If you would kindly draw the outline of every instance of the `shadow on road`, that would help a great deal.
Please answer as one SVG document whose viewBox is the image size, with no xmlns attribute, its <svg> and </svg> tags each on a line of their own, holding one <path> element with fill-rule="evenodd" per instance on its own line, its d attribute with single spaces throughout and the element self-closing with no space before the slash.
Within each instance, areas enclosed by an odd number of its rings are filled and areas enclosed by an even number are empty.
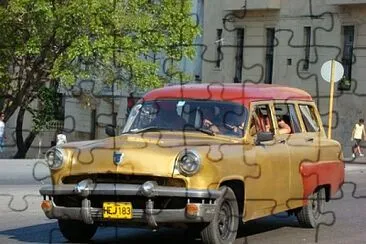
<svg viewBox="0 0 366 244">
<path fill-rule="evenodd" d="M 16 240 L 21 242 L 32 243 L 53 243 L 52 240 L 56 239 L 58 240 L 63 239 L 61 234 L 59 231 L 57 223 L 55 222 L 56 223 L 51 223 L 35 225 L 31 226 L 14 229 L 3 231 L 0 232 L 0 236 L 8 236 L 9 241 L 10 240 Z"/>
<path fill-rule="evenodd" d="M 249 236 L 271 231 L 285 227 L 296 228 L 300 228 L 300 227 L 296 218 L 297 217 L 291 216 L 287 216 L 287 214 L 278 214 L 280 215 L 276 215 L 262 218 L 250 221 L 240 226 L 237 236 L 237 240 L 239 238 L 244 238 Z"/>
<path fill-rule="evenodd" d="M 180 244 L 181 243 L 200 243 L 199 239 L 195 240 L 189 239 L 185 237 L 185 229 L 180 229 L 162 228 L 159 232 L 153 232 L 148 229 L 122 228 L 106 227 L 100 227 L 90 243 L 136 243 L 136 244 L 152 242 L 161 244 L 168 243 Z M 36 225 L 14 229 L 4 231 L 0 232 L 0 236 L 8 236 L 8 240 L 15 240 L 28 243 L 67 243 L 66 239 L 64 239 L 58 228 L 57 222 L 52 223 Z M 273 216 L 251 221 L 244 225 L 241 225 L 237 236 L 238 239 L 245 239 L 249 236 L 274 230 L 285 227 L 291 227 L 298 228 L 299 226 L 295 217 L 288 217 L 285 215 L 280 215 L 278 216 Z"/>
</svg>

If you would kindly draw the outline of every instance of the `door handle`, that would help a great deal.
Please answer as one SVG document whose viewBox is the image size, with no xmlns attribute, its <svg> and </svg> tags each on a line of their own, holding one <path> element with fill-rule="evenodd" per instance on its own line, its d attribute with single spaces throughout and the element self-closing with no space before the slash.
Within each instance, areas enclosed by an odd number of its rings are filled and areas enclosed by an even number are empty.
<svg viewBox="0 0 366 244">
<path fill-rule="evenodd" d="M 309 142 L 313 142 L 314 140 L 314 138 L 306 138 L 306 141 Z"/>
</svg>

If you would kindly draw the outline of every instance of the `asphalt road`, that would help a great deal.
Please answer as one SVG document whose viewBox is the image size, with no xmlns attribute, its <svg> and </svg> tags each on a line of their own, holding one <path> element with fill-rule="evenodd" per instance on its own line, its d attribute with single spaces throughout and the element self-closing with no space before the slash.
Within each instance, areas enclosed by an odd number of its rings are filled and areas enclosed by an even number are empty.
<svg viewBox="0 0 366 244">
<path fill-rule="evenodd" d="M 274 217 L 268 217 L 247 223 L 241 227 L 236 243 L 356 243 L 365 243 L 366 237 L 366 164 L 360 165 L 347 165 L 346 183 L 336 197 L 328 205 L 324 224 L 317 229 L 304 229 L 299 227 L 296 218 L 285 215 Z M 48 183 L 48 179 L 40 180 L 48 175 L 48 170 L 40 164 L 35 165 L 35 161 L 24 160 L 14 161 L 0 160 L 0 243 L 66 243 L 58 229 L 57 222 L 46 218 L 40 208 L 41 198 L 38 193 L 39 186 Z M 177 229 L 164 229 L 155 233 L 145 229 L 117 228 L 110 227 L 108 228 L 100 228 L 93 239 L 93 243 L 146 243 L 150 242 L 169 243 L 187 243 L 184 237 L 184 231 Z M 195 243 L 200 243 L 198 239 Z"/>
</svg>

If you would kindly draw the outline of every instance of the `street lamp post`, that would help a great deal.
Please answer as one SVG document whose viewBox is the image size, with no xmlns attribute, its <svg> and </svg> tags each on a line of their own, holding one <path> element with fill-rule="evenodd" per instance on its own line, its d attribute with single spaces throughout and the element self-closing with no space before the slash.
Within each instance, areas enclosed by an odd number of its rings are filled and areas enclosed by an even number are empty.
<svg viewBox="0 0 366 244">
<path fill-rule="evenodd" d="M 332 134 L 332 122 L 334 94 L 334 83 L 338 81 L 343 77 L 344 71 L 342 64 L 333 59 L 326 62 L 322 65 L 321 72 L 323 79 L 330 83 L 329 107 L 328 126 L 328 138 L 331 139 Z"/>
<path fill-rule="evenodd" d="M 331 139 L 332 123 L 333 108 L 334 92 L 334 77 L 335 63 L 333 59 L 331 61 L 331 68 L 330 85 L 330 97 L 329 108 L 328 125 L 328 138 Z"/>
</svg>

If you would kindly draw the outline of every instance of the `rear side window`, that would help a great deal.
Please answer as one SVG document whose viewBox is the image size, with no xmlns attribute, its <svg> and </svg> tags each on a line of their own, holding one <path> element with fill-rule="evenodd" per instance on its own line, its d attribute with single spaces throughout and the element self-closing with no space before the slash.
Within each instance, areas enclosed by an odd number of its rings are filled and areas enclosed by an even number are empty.
<svg viewBox="0 0 366 244">
<path fill-rule="evenodd" d="M 309 105 L 299 105 L 300 110 L 303 121 L 307 132 L 316 132 L 320 131 L 320 129 L 318 121 L 316 116 L 315 115 L 315 111 L 313 106 Z"/>
</svg>

